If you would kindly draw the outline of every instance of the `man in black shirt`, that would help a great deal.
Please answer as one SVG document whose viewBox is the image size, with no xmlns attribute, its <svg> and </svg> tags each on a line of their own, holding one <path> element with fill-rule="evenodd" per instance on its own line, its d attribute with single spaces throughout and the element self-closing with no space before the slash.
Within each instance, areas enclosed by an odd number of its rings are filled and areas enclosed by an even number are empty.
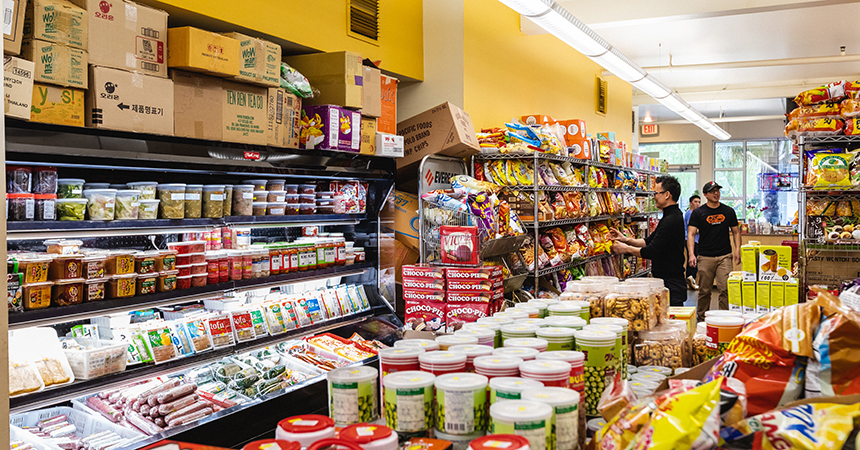
<svg viewBox="0 0 860 450">
<path fill-rule="evenodd" d="M 684 258 L 684 230 L 685 224 L 683 214 L 677 204 L 681 194 L 681 187 L 677 179 L 671 176 L 661 176 L 656 179 L 655 203 L 662 210 L 663 216 L 656 228 L 646 239 L 635 239 L 626 237 L 614 228 L 610 230 L 610 237 L 614 242 L 611 250 L 616 253 L 623 253 L 635 255 L 652 261 L 651 272 L 654 277 L 663 279 L 665 287 L 670 290 L 670 306 L 682 306 L 686 300 L 686 294 Z"/>
<path fill-rule="evenodd" d="M 721 194 L 721 186 L 712 181 L 704 185 L 702 190 L 707 202 L 691 213 L 688 226 L 687 243 L 689 258 L 688 264 L 698 268 L 699 293 L 697 309 L 698 320 L 703 322 L 706 311 L 710 308 L 712 287 L 715 281 L 719 292 L 719 309 L 724 310 L 728 309 L 727 280 L 733 266 L 732 261 L 736 264 L 740 264 L 740 234 L 737 217 L 734 209 L 720 202 Z M 694 255 L 694 242 L 697 232 L 699 236 L 698 249 L 698 256 Z M 733 253 L 729 234 L 733 236 L 735 249 Z"/>
</svg>

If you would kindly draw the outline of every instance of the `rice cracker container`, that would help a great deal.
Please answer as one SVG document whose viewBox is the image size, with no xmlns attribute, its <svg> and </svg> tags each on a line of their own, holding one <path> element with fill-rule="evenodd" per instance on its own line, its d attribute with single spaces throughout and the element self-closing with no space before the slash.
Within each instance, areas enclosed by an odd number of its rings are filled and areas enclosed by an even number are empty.
<svg viewBox="0 0 860 450">
<path fill-rule="evenodd" d="M 494 338 L 492 342 L 488 344 L 495 348 L 501 347 L 501 331 L 500 331 L 502 324 L 493 322 L 480 322 L 481 319 L 477 319 L 480 321 L 473 323 L 465 323 L 462 329 L 455 332 L 456 335 L 465 331 L 480 330 L 491 330 L 494 334 Z M 479 343 L 483 343 L 482 339 L 479 335 Z M 494 320 L 495 318 L 489 317 L 483 319 L 489 319 Z"/>
<path fill-rule="evenodd" d="M 335 428 L 334 421 L 329 417 L 318 415 L 301 415 L 287 418 L 280 421 L 275 431 L 275 435 L 276 439 L 287 441 L 298 442 L 302 448 L 306 448 L 318 440 L 335 437 Z"/>
<path fill-rule="evenodd" d="M 623 378 L 627 379 L 627 356 L 626 333 L 625 329 L 618 325 L 598 324 L 590 324 L 583 328 L 584 330 L 597 331 L 604 331 L 616 333 L 616 356 Z"/>
<path fill-rule="evenodd" d="M 432 374 L 419 371 L 403 371 L 388 375 L 383 378 L 384 396 L 383 402 L 384 414 L 387 426 L 398 432 L 410 433 L 428 430 L 433 427 L 433 412 L 434 384 L 436 377 Z"/>
<path fill-rule="evenodd" d="M 585 354 L 584 369 L 584 375 L 586 414 L 592 416 L 598 416 L 599 412 L 597 408 L 601 395 L 608 384 L 614 377 L 619 368 L 619 363 L 616 353 L 617 334 L 612 332 L 583 330 L 576 333 L 576 350 Z"/>
<path fill-rule="evenodd" d="M 546 351 L 569 351 L 574 349 L 574 335 L 576 330 L 571 328 L 557 327 L 545 327 L 538 330 L 536 333 L 537 338 L 546 340 L 548 344 Z"/>
<path fill-rule="evenodd" d="M 553 408 L 553 412 L 551 432 L 551 448 L 557 450 L 574 450 L 580 445 L 579 434 L 580 429 L 579 394 L 573 390 L 553 387 L 531 389 L 522 392 L 522 400 L 533 401 L 547 404 Z"/>
<path fill-rule="evenodd" d="M 551 430 L 552 424 L 553 408 L 547 404 L 537 402 L 521 400 L 510 400 L 512 401 L 497 402 L 490 407 L 490 415 L 491 421 L 490 434 L 511 434 L 527 438 L 531 450 L 550 450 L 552 442 Z"/>
<path fill-rule="evenodd" d="M 347 367 L 333 370 L 327 373 L 330 414 L 336 426 L 342 427 L 358 423 L 371 422 L 378 419 L 378 391 L 377 387 L 379 374 L 377 370 L 371 367 L 361 366 L 359 367 Z"/>
<path fill-rule="evenodd" d="M 469 444 L 469 450 L 530 450 L 529 444 L 528 440 L 520 436 L 512 435 L 506 435 L 494 434 L 475 439 Z"/>
<path fill-rule="evenodd" d="M 383 379 L 388 375 L 392 373 L 404 371 L 416 371 L 420 369 L 419 362 L 419 356 L 425 352 L 422 347 L 402 347 L 400 348 L 389 348 L 379 351 L 381 378 Z"/>
<path fill-rule="evenodd" d="M 455 435 L 471 434 L 484 431 L 487 427 L 487 392 L 488 378 L 482 375 L 467 373 L 455 373 L 438 376 L 435 381 L 436 395 L 436 428 L 444 433 Z"/>
<path fill-rule="evenodd" d="M 582 352 L 574 351 L 552 351 L 542 353 L 537 356 L 536 360 L 558 360 L 568 362 L 571 366 L 571 370 L 569 382 L 570 388 L 579 394 L 579 427 L 580 445 L 583 449 L 585 445 L 586 425 L 585 402 L 584 367 L 585 356 Z"/>
<path fill-rule="evenodd" d="M 465 353 L 467 357 L 465 369 L 465 372 L 475 372 L 474 363 L 474 359 L 478 357 L 492 355 L 493 351 L 492 346 L 476 344 L 474 345 L 456 345 L 449 348 L 450 353 L 451 352 Z"/>
<path fill-rule="evenodd" d="M 630 357 L 631 342 L 629 340 L 629 322 L 627 319 L 611 317 L 604 317 L 600 318 L 594 318 L 591 320 L 591 324 L 596 325 L 614 325 L 622 328 L 621 339 L 621 351 L 623 359 L 620 363 L 623 373 L 623 377 L 627 378 L 629 374 L 627 368 L 627 366 L 631 364 Z"/>
<path fill-rule="evenodd" d="M 542 382 L 535 380 L 527 379 L 519 377 L 496 377 L 489 380 L 490 396 L 490 404 L 492 405 L 498 401 L 509 400 L 520 400 L 522 392 L 526 390 L 540 388 L 544 386 Z"/>
</svg>

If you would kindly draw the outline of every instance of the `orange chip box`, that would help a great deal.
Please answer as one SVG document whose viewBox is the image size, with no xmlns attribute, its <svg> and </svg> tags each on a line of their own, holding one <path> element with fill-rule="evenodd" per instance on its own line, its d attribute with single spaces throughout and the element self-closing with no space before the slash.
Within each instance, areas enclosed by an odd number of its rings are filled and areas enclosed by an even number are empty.
<svg viewBox="0 0 860 450">
<path fill-rule="evenodd" d="M 558 122 L 550 116 L 546 115 L 525 115 L 521 116 L 521 120 L 524 124 L 529 125 L 535 125 L 550 124 Z"/>
</svg>

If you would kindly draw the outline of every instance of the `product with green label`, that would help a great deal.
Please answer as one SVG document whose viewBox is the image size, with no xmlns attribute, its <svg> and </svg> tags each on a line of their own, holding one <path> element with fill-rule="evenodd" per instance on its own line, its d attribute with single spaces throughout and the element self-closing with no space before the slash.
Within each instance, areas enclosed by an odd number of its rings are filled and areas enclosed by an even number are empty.
<svg viewBox="0 0 860 450">
<path fill-rule="evenodd" d="M 510 400 L 517 400 L 521 399 L 521 393 L 526 390 L 539 388 L 543 387 L 543 383 L 539 381 L 527 379 L 519 377 L 496 377 L 491 379 L 489 383 L 490 393 L 490 405 L 494 404 L 499 401 Z"/>
<path fill-rule="evenodd" d="M 586 400 L 586 415 L 600 415 L 597 407 L 601 396 L 604 390 L 619 369 L 619 364 L 616 351 L 617 334 L 612 332 L 583 330 L 576 332 L 576 350 L 585 354 L 584 371 L 585 380 L 584 380 Z"/>
<path fill-rule="evenodd" d="M 433 427 L 433 405 L 435 376 L 429 373 L 418 371 L 403 371 L 390 374 L 383 378 L 384 396 L 383 403 L 386 425 L 399 433 L 404 432 L 410 433 L 428 430 Z"/>
<path fill-rule="evenodd" d="M 551 450 L 575 450 L 579 445 L 579 394 L 574 390 L 555 387 L 545 387 L 547 388 L 530 389 L 522 393 L 522 400 L 533 401 L 547 404 L 553 408 L 551 435 Z"/>
<path fill-rule="evenodd" d="M 552 424 L 553 408 L 545 403 L 521 400 L 510 400 L 512 401 L 497 402 L 490 407 L 490 415 L 491 421 L 489 433 L 494 434 L 507 434 L 521 436 L 528 440 L 530 450 L 550 450 L 552 443 Z"/>
<path fill-rule="evenodd" d="M 615 357 L 618 362 L 619 369 L 622 373 L 622 377 L 626 379 L 627 378 L 626 367 L 627 366 L 626 359 L 627 350 L 626 341 L 626 333 L 622 327 L 616 325 L 606 324 L 590 324 L 583 328 L 584 330 L 597 331 L 605 331 L 616 334 Z"/>
<path fill-rule="evenodd" d="M 365 365 L 359 367 L 347 367 L 333 370 L 327 373 L 330 414 L 336 425 L 342 427 L 358 423 L 372 422 L 378 419 L 378 371 Z"/>
<path fill-rule="evenodd" d="M 548 344 L 546 351 L 568 351 L 573 350 L 574 344 L 574 335 L 575 331 L 573 328 L 553 327 L 546 326 L 536 331 L 537 338 L 546 340 Z"/>
<path fill-rule="evenodd" d="M 485 376 L 469 373 L 452 373 L 437 377 L 435 381 L 436 393 L 436 411 L 435 416 L 436 428 L 444 433 L 456 435 L 464 435 L 487 430 L 487 398 L 486 391 L 489 379 Z"/>
</svg>

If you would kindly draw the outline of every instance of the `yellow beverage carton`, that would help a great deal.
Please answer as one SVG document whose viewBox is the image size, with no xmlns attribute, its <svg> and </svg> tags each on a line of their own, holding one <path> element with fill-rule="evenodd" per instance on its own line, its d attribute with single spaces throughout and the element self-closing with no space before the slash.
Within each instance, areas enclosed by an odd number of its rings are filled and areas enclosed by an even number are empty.
<svg viewBox="0 0 860 450">
<path fill-rule="evenodd" d="M 799 285 L 797 280 L 791 277 L 785 284 L 784 305 L 788 306 L 797 304 L 799 301 Z"/>
<path fill-rule="evenodd" d="M 784 306 L 785 298 L 785 288 L 788 283 L 771 282 L 770 305 L 770 310 L 774 311 Z"/>
<path fill-rule="evenodd" d="M 758 281 L 767 281 L 786 282 L 791 276 L 791 248 L 787 246 L 762 245 L 758 247 Z"/>
<path fill-rule="evenodd" d="M 764 314 L 770 312 L 770 298 L 771 282 L 759 281 L 756 286 L 756 314 Z"/>
<path fill-rule="evenodd" d="M 758 253 L 759 241 L 749 241 L 748 243 L 743 245 L 740 247 L 741 253 L 741 264 L 743 281 L 757 281 L 758 267 Z"/>
<path fill-rule="evenodd" d="M 748 315 L 753 316 L 756 314 L 756 282 L 744 281 L 742 283 L 743 312 L 744 316 Z"/>
<path fill-rule="evenodd" d="M 743 312 L 743 303 L 742 288 L 743 278 L 741 274 L 736 275 L 731 275 L 728 279 L 728 295 L 729 311 Z"/>
</svg>

